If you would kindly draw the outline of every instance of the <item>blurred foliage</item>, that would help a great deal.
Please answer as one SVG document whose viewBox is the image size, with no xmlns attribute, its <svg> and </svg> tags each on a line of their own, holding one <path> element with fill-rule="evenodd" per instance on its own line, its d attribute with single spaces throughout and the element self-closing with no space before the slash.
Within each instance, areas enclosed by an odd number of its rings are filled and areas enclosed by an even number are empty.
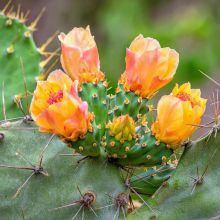
<svg viewBox="0 0 220 220">
<path fill-rule="evenodd" d="M 184 7 L 177 7 L 173 5 L 167 8 L 167 3 L 172 1 L 154 1 L 138 0 L 134 1 L 126 0 L 108 0 L 99 8 L 97 16 L 99 31 L 102 37 L 102 43 L 98 45 L 100 49 L 100 56 L 102 65 L 102 69 L 106 72 L 108 79 L 113 82 L 114 87 L 120 74 L 124 71 L 125 65 L 125 48 L 129 46 L 131 41 L 140 33 L 144 35 L 158 39 L 163 47 L 170 47 L 176 49 L 180 54 L 180 62 L 174 82 L 182 83 L 190 80 L 192 83 L 199 82 L 202 78 L 205 79 L 199 71 L 200 70 L 208 74 L 214 73 L 218 68 L 220 58 L 219 54 L 220 50 L 220 46 L 218 38 L 220 31 L 217 21 L 217 17 L 218 13 L 214 10 L 218 3 L 208 5 L 202 1 L 198 4 L 186 6 L 186 2 Z"/>
</svg>

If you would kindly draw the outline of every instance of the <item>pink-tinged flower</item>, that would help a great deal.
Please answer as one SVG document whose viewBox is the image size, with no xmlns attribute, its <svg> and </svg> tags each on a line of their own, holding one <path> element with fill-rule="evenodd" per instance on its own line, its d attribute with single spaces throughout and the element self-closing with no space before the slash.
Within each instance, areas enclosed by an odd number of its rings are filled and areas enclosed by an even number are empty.
<svg viewBox="0 0 220 220">
<path fill-rule="evenodd" d="M 168 48 L 161 48 L 159 43 L 157 40 L 150 38 L 145 38 L 141 35 L 140 35 L 134 39 L 134 40 L 126 51 L 126 69 L 124 73 L 123 73 L 119 82 L 122 83 L 127 91 L 131 91 L 145 98 L 151 98 L 160 88 L 164 86 L 171 81 L 176 71 L 178 65 L 179 59 L 179 55 L 175 50 Z"/>
<path fill-rule="evenodd" d="M 78 95 L 77 90 L 78 82 L 76 81 L 73 82 L 67 75 L 60 70 L 54 70 L 48 77 L 46 81 L 38 81 L 37 85 L 32 101 L 30 110 L 33 118 L 37 125 L 38 125 L 41 132 L 46 132 L 55 134 L 60 136 L 64 139 L 74 141 L 78 139 L 78 137 L 83 137 L 91 127 L 91 119 L 92 115 L 88 111 L 88 107 L 87 102 L 83 102 Z"/>
<path fill-rule="evenodd" d="M 62 51 L 61 56 L 61 62 L 62 66 L 68 75 L 74 80 L 78 80 L 80 84 L 87 82 L 97 82 L 104 79 L 104 74 L 100 70 L 100 66 L 98 50 L 93 36 L 91 34 L 89 26 L 86 29 L 82 28 L 74 28 L 66 35 L 62 32 L 58 37 L 61 43 L 61 47 Z"/>
</svg>

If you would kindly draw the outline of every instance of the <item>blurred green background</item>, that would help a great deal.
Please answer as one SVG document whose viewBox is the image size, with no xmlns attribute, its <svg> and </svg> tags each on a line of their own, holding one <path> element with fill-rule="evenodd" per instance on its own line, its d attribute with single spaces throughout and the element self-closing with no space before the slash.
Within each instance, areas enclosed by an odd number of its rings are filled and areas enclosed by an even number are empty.
<svg viewBox="0 0 220 220">
<path fill-rule="evenodd" d="M 176 49 L 180 55 L 180 62 L 175 79 L 159 94 L 169 91 L 176 82 L 181 83 L 191 81 L 194 87 L 203 87 L 204 95 L 202 96 L 208 97 L 208 91 L 216 86 L 199 72 L 199 69 L 220 81 L 219 73 L 220 65 L 220 0 L 166 0 L 67 0 L 14 0 L 12 4 L 16 5 L 21 4 L 23 10 L 31 10 L 30 20 L 33 20 L 39 13 L 43 7 L 46 7 L 46 11 L 38 26 L 38 30 L 35 34 L 35 38 L 39 47 L 50 36 L 57 30 L 67 32 L 75 26 L 85 26 L 90 25 L 92 33 L 95 37 L 99 50 L 102 70 L 106 73 L 108 81 L 113 88 L 116 86 L 117 80 L 125 67 L 125 49 L 136 36 L 141 33 L 145 36 L 153 37 L 159 40 L 162 47 L 170 47 Z M 59 48 L 59 43 L 57 39 L 51 44 L 51 49 Z M 1 8 L 9 1 L 3 0 L 0 3 Z"/>
</svg>

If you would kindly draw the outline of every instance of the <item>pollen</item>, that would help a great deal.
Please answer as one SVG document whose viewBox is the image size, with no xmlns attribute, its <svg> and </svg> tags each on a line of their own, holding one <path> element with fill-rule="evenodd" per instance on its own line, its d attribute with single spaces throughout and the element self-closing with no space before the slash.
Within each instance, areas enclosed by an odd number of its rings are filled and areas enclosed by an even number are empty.
<svg viewBox="0 0 220 220">
<path fill-rule="evenodd" d="M 49 105 L 51 105 L 55 103 L 57 103 L 61 101 L 62 101 L 63 97 L 63 91 L 61 90 L 56 93 L 54 93 L 50 92 L 49 97 L 49 99 L 47 101 Z"/>
<path fill-rule="evenodd" d="M 191 95 L 187 93 L 183 92 L 182 92 L 178 94 L 177 93 L 176 97 L 183 101 L 190 101 L 190 102 L 192 106 L 193 107 L 199 104 L 194 100 L 193 99 Z"/>
</svg>

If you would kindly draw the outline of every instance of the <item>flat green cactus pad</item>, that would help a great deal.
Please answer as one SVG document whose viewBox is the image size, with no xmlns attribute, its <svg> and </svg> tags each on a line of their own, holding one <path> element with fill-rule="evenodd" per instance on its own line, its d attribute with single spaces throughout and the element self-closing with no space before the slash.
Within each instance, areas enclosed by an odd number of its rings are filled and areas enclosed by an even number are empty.
<svg viewBox="0 0 220 220">
<path fill-rule="evenodd" d="M 112 219 L 116 212 L 115 198 L 117 194 L 126 191 L 121 176 L 117 167 L 108 163 L 104 160 L 98 158 L 90 159 L 86 159 L 77 164 L 81 156 L 72 156 L 72 150 L 65 145 L 55 136 L 49 144 L 51 136 L 37 132 L 35 125 L 25 123 L 20 121 L 13 124 L 7 129 L 1 131 L 4 135 L 4 139 L 0 144 L 0 207 L 1 219 L 22 219 L 22 215 L 26 219 L 38 220 L 41 219 L 72 219 L 82 205 L 78 203 L 74 206 L 55 210 L 53 208 L 73 203 L 81 198 L 80 190 L 82 194 L 90 191 L 94 193 L 96 198 L 90 209 L 83 206 L 75 219 L 82 219 L 83 214 L 85 219 L 97 219 L 95 215 L 98 215 L 98 219 L 108 220 Z M 31 170 L 18 169 L 5 167 L 5 166 L 32 167 L 39 164 L 39 158 L 43 155 L 41 172 L 48 173 L 48 177 L 42 174 L 36 174 Z M 17 190 L 30 177 L 29 181 L 22 188 L 15 198 L 13 198 Z M 71 154 L 65 156 L 60 154 Z M 48 142 L 49 146 L 45 148 Z"/>
<path fill-rule="evenodd" d="M 29 30 L 27 26 L 17 19 L 12 19 L 4 15 L 0 15 L 0 30 L 1 34 L 0 41 L 0 79 L 1 85 L 4 80 L 4 88 L 5 98 L 7 117 L 12 117 L 16 116 L 21 115 L 21 111 L 17 108 L 15 103 L 13 100 L 15 95 L 25 95 L 24 82 L 22 72 L 24 72 L 27 83 L 28 90 L 32 92 L 35 86 L 35 77 L 39 74 L 41 70 L 40 63 L 40 54 L 33 39 L 31 31 Z M 0 109 L 2 109 L 2 101 L 0 104 Z M 1 120 L 3 117 L 3 113 L 0 116 Z"/>
<path fill-rule="evenodd" d="M 152 205 L 159 216 L 154 215 L 144 208 L 139 211 L 139 215 L 141 214 L 145 219 L 162 219 L 166 220 L 171 219 L 220 219 L 220 198 L 219 200 L 220 192 L 220 148 L 219 150 L 220 142 L 220 137 L 211 137 L 207 136 L 200 141 L 192 143 L 192 146 L 185 150 L 185 152 L 182 157 L 175 173 L 168 183 L 168 186 L 164 188 L 162 192 L 152 201 Z M 136 216 L 132 215 L 129 219 L 141 219 L 138 215 Z"/>
</svg>

